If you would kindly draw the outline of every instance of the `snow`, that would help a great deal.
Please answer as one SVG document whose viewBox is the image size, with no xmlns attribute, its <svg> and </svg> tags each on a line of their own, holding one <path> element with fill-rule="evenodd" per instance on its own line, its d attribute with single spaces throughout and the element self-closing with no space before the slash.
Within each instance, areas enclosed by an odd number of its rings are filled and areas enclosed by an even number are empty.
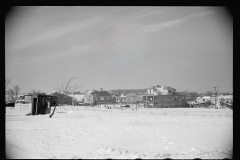
<svg viewBox="0 0 240 160">
<path fill-rule="evenodd" d="M 155 158 L 191 159 L 196 158 L 211 158 L 220 159 L 232 157 L 233 131 L 233 111 L 221 109 L 187 108 L 172 108 L 150 109 L 139 108 L 139 110 L 123 109 L 110 109 L 94 107 L 78 106 L 68 106 L 58 107 L 52 118 L 49 118 L 49 114 L 45 115 L 26 116 L 30 107 L 25 107 L 21 106 L 21 111 L 19 107 L 7 107 L 5 115 L 6 119 L 6 152 L 7 158 L 23 158 L 27 159 L 32 158 L 40 158 L 44 159 L 55 158 L 59 159 L 63 158 L 84 159 L 89 158 L 93 159 L 106 158 L 118 159 Z"/>
</svg>

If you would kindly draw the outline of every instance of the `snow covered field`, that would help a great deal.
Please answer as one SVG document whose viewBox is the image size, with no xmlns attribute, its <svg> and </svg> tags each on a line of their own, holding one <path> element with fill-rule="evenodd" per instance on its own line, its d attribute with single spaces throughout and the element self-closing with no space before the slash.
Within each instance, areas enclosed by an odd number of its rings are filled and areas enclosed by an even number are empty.
<svg viewBox="0 0 240 160">
<path fill-rule="evenodd" d="M 47 115 L 25 116 L 30 111 L 30 107 L 20 106 L 16 106 L 15 108 L 7 107 L 5 115 L 6 121 L 6 144 L 7 158 L 41 158 L 45 159 L 54 158 L 83 158 L 127 158 L 131 159 L 142 158 L 185 158 L 189 159 L 198 158 L 213 158 L 220 159 L 232 157 L 233 131 L 233 111 L 225 109 L 179 108 L 146 109 L 142 108 L 138 110 L 124 109 L 108 109 L 104 108 L 79 106 L 78 107 L 66 106 L 57 109 L 52 118 Z"/>
</svg>

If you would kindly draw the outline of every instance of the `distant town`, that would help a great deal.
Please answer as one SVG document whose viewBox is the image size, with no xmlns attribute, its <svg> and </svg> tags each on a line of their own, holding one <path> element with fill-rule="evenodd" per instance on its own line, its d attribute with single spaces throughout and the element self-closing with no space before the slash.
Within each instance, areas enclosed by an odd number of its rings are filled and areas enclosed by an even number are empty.
<svg viewBox="0 0 240 160">
<path fill-rule="evenodd" d="M 224 108 L 232 108 L 233 104 L 233 96 L 230 92 L 223 93 L 219 93 L 211 91 L 207 91 L 205 94 L 196 92 L 190 92 L 186 91 L 178 92 L 175 88 L 168 86 L 164 86 L 156 85 L 148 88 L 142 89 L 120 89 L 107 91 L 102 88 L 98 90 L 88 90 L 84 92 L 76 91 L 71 93 L 68 91 L 61 93 L 61 91 L 54 91 L 50 93 L 46 93 L 39 91 L 34 90 L 28 93 L 14 94 L 19 87 L 15 87 L 15 89 L 11 89 L 6 92 L 6 105 L 13 104 L 23 104 L 32 103 L 32 96 L 38 94 L 42 94 L 57 97 L 59 101 L 58 102 L 59 105 L 75 105 L 73 106 L 82 105 L 93 106 L 100 105 L 117 104 L 126 105 L 137 104 L 141 104 L 145 107 L 154 108 L 165 108 L 194 107 L 217 108 L 215 109 Z M 61 99 L 58 98 L 61 97 Z"/>
</svg>

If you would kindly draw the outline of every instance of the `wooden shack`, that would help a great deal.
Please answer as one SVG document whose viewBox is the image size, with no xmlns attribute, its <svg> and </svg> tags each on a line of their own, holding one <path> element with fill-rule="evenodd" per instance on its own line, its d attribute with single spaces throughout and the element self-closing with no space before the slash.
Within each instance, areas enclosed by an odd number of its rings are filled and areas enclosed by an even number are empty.
<svg viewBox="0 0 240 160">
<path fill-rule="evenodd" d="M 57 98 L 55 96 L 43 94 L 37 94 L 32 96 L 32 104 L 31 113 L 32 115 L 45 114 L 50 114 L 51 112 L 51 106 L 55 106 L 55 105 L 57 102 Z"/>
</svg>

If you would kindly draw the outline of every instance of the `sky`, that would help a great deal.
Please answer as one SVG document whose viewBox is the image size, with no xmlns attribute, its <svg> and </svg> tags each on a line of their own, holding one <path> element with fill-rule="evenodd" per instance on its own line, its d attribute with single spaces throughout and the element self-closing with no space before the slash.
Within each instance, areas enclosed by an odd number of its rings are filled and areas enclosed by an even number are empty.
<svg viewBox="0 0 240 160">
<path fill-rule="evenodd" d="M 219 92 L 232 92 L 233 88 L 233 20 L 226 8 L 220 7 L 171 7 L 135 6 L 27 6 L 15 7 L 5 18 L 5 78 L 12 78 L 8 88 L 18 85 L 21 93 L 31 92 L 33 89 L 48 93 L 53 91 L 64 82 L 74 76 L 79 78 L 72 80 L 70 85 L 82 86 L 77 90 L 83 92 L 90 90 L 103 88 L 104 90 L 121 89 L 142 89 L 157 85 L 164 86 L 170 86 L 180 91 L 186 90 L 200 92 L 213 91 L 215 86 Z"/>
</svg>

